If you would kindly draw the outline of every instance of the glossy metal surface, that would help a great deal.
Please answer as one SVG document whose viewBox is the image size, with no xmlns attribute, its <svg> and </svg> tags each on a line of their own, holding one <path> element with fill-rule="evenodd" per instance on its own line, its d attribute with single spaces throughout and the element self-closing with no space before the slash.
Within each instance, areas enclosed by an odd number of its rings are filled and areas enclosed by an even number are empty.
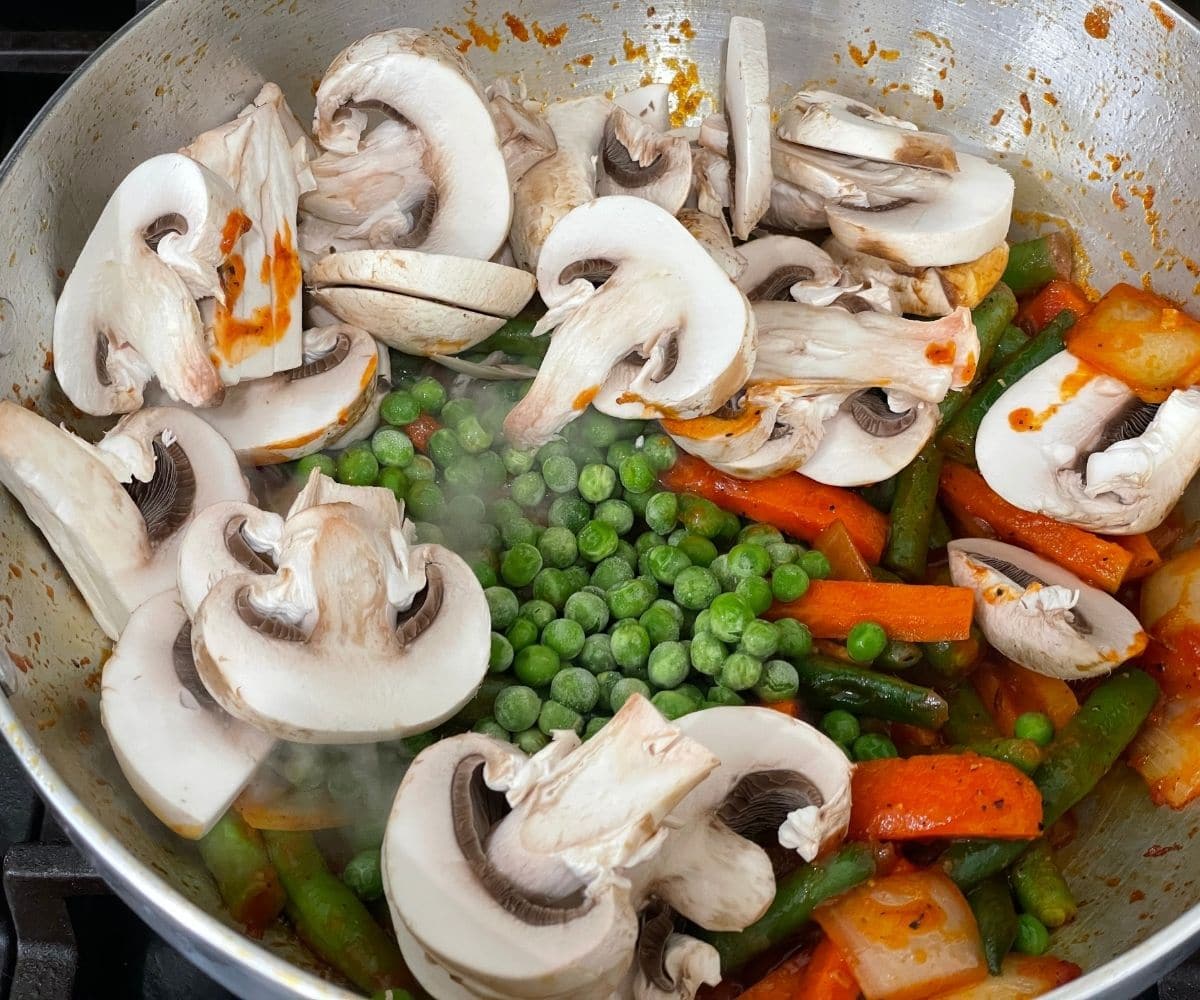
<svg viewBox="0 0 1200 1000">
<path fill-rule="evenodd" d="M 1200 30 L 1166 4 L 1105 0 L 1108 27 L 1083 0 L 1038 0 L 878 3 L 861 0 L 776 0 L 746 4 L 619 1 L 588 5 L 549 0 L 501 5 L 385 0 L 162 0 L 99 53 L 76 75 L 9 158 L 0 180 L 0 386 L 48 416 L 80 426 L 51 382 L 48 352 L 55 295 L 107 196 L 132 165 L 232 116 L 266 78 L 279 82 L 302 117 L 311 111 L 313 86 L 332 56 L 349 41 L 380 27 L 420 23 L 462 40 L 482 77 L 521 70 L 535 95 L 627 90 L 643 79 L 677 80 L 676 94 L 698 116 L 711 109 L 729 12 L 760 16 L 767 22 L 776 97 L 807 84 L 842 90 L 987 151 L 1018 176 L 1018 232 L 1070 219 L 1088 253 L 1084 271 L 1098 287 L 1148 274 L 1158 288 L 1187 301 L 1200 277 L 1195 186 L 1199 173 Z M 291 963 L 306 960 L 294 942 L 277 932 L 259 945 L 242 938 L 223 918 L 213 888 L 191 847 L 165 833 L 125 786 L 100 729 L 97 702 L 104 641 L 46 547 L 5 494 L 0 498 L 0 682 L 13 693 L 0 701 L 0 728 L 80 846 L 125 899 L 173 943 L 234 991 L 257 997 L 350 995 Z M 1197 944 L 1200 810 L 1152 811 L 1137 781 L 1119 773 L 1079 811 L 1081 834 L 1064 853 L 1082 906 L 1079 920 L 1056 937 L 1056 947 L 1090 971 L 1059 996 L 1130 996 Z"/>
</svg>

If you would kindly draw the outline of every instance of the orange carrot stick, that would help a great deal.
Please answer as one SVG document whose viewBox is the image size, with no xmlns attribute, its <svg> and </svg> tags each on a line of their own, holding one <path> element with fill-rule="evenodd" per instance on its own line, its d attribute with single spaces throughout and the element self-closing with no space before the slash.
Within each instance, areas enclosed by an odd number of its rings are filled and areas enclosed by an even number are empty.
<svg viewBox="0 0 1200 1000">
<path fill-rule="evenodd" d="M 863 621 L 873 621 L 882 625 L 889 637 L 910 642 L 929 642 L 968 638 L 973 610 L 973 592 L 966 588 L 870 582 L 814 580 L 805 594 L 796 601 L 775 604 L 767 611 L 767 617 L 773 620 L 785 617 L 795 618 L 806 624 L 816 638 L 846 638 L 854 625 Z"/>
<path fill-rule="evenodd" d="M 841 949 L 827 937 L 823 937 L 806 963 L 801 959 L 788 959 L 748 990 L 740 995 L 740 1000 L 795 1000 L 800 997 L 806 1000 L 857 1000 L 860 990 Z"/>
<path fill-rule="evenodd" d="M 1007 502 L 992 490 L 980 474 L 958 463 L 946 462 L 941 472 L 940 487 L 942 499 L 961 523 L 984 522 L 1003 541 L 1019 545 L 1047 558 L 1074 573 L 1087 582 L 1114 593 L 1126 577 L 1135 556 L 1125 548 L 1079 528 L 1061 523 L 1041 514 L 1025 511 Z"/>
<path fill-rule="evenodd" d="M 856 767 L 852 781 L 850 825 L 847 836 L 851 839 L 905 840 L 938 837 L 982 837 L 1008 839 L 1030 839 L 1041 835 L 1043 814 L 1041 795 L 1031 779 L 1006 762 L 969 754 L 933 754 L 913 757 L 862 761 Z"/>
<path fill-rule="evenodd" d="M 664 486 L 677 492 L 691 492 L 704 497 L 726 510 L 772 525 L 786 534 L 811 542 L 835 520 L 842 520 L 853 543 L 868 563 L 875 564 L 880 559 L 887 536 L 888 519 L 856 494 L 845 489 L 823 485 L 797 473 L 756 481 L 747 481 L 722 473 L 693 456 L 681 455 L 672 468 L 659 475 Z"/>
<path fill-rule="evenodd" d="M 442 425 L 431 415 L 423 413 L 414 421 L 402 428 L 412 441 L 415 450 L 423 454 L 427 452 L 429 439 Z"/>
<path fill-rule="evenodd" d="M 1016 324 L 1032 335 L 1043 329 L 1063 310 L 1069 310 L 1075 314 L 1077 318 L 1085 316 L 1093 306 L 1081 288 L 1071 282 L 1060 279 L 1054 279 L 1047 283 L 1039 293 L 1023 303 L 1017 313 Z"/>
<path fill-rule="evenodd" d="M 1016 718 L 1027 712 L 1042 712 L 1050 718 L 1056 729 L 1062 728 L 1079 710 L 1078 698 L 1065 681 L 1036 673 L 1009 661 L 1002 662 L 981 664 L 971 675 L 971 682 L 1002 734 L 1007 737 L 1012 737 Z"/>
<path fill-rule="evenodd" d="M 823 553 L 830 563 L 831 575 L 834 579 L 867 582 L 872 580 L 870 569 L 854 544 L 843 521 L 838 519 L 822 530 L 813 543 L 813 548 Z"/>
<path fill-rule="evenodd" d="M 777 711 L 794 718 L 799 717 L 801 710 L 801 706 L 798 700 L 793 698 L 774 702 L 766 702 L 762 706 Z"/>
<path fill-rule="evenodd" d="M 1132 554 L 1133 559 L 1123 581 L 1127 583 L 1141 579 L 1155 571 L 1163 562 L 1163 558 L 1145 533 L 1125 536 L 1101 536 L 1106 540 L 1124 548 Z"/>
</svg>

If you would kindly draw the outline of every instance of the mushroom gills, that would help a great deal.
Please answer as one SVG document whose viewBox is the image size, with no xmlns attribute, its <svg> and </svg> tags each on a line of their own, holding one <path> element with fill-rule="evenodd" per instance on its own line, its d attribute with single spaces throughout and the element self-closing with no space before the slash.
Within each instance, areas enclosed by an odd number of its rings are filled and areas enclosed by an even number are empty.
<svg viewBox="0 0 1200 1000">
<path fill-rule="evenodd" d="M 172 647 L 172 658 L 176 675 L 183 689 L 195 699 L 198 704 L 207 710 L 220 710 L 215 700 L 204 686 L 196 670 L 191 641 L 191 623 L 185 621 L 178 633 Z"/>
<path fill-rule="evenodd" d="M 648 981 L 659 989 L 665 991 L 673 990 L 676 984 L 666 967 L 666 954 L 668 942 L 675 926 L 675 914 L 671 907 L 657 898 L 652 898 L 640 914 L 636 959 L 638 968 Z"/>
<path fill-rule="evenodd" d="M 192 513 L 196 492 L 195 472 L 186 454 L 176 440 L 166 445 L 161 434 L 152 441 L 154 460 L 154 474 L 147 483 L 134 478 L 123 486 L 141 513 L 146 523 L 147 535 L 152 545 L 157 545 L 178 530 Z"/>
<path fill-rule="evenodd" d="M 790 288 L 800 281 L 810 280 L 815 276 L 812 268 L 801 265 L 792 265 L 778 268 L 759 284 L 745 293 L 751 302 L 764 300 L 791 301 Z"/>
<path fill-rule="evenodd" d="M 263 574 L 273 573 L 277 568 L 269 553 L 261 552 L 255 548 L 245 534 L 247 519 L 243 516 L 231 518 L 227 521 L 224 531 L 225 546 L 230 555 L 244 567 L 252 572 Z"/>
<path fill-rule="evenodd" d="M 895 437 L 911 427 L 917 418 L 917 408 L 913 407 L 903 411 L 897 412 L 891 409 L 886 393 L 881 388 L 872 388 L 857 392 L 850 397 L 849 410 L 855 421 L 863 430 L 875 437 Z"/>
<path fill-rule="evenodd" d="M 1123 411 L 1115 415 L 1113 419 L 1105 424 L 1098 440 L 1092 447 L 1080 453 L 1080 472 L 1085 471 L 1087 459 L 1091 454 L 1104 451 L 1117 442 L 1129 440 L 1142 436 L 1148 429 L 1162 404 L 1135 400 Z"/>
<path fill-rule="evenodd" d="M 234 594 L 234 607 L 239 617 L 245 624 L 264 637 L 291 643 L 303 643 L 309 636 L 304 629 L 276 614 L 265 613 L 255 606 L 248 587 L 243 587 Z"/>
<path fill-rule="evenodd" d="M 985 555 L 977 552 L 971 554 L 976 560 L 989 566 L 1022 588 L 1028 589 L 1032 586 L 1046 587 L 1051 585 L 1034 574 L 1008 561 L 993 555 Z M 1073 620 L 1072 624 L 1076 631 L 1084 635 L 1090 635 L 1093 630 L 1086 617 L 1078 610 L 1072 609 Z"/>
<path fill-rule="evenodd" d="M 740 836 L 760 844 L 771 839 L 789 814 L 805 806 L 821 807 L 826 801 L 814 783 L 797 771 L 781 769 L 772 769 L 748 773 L 742 777 L 727 795 L 716 815 L 723 823 Z"/>
</svg>

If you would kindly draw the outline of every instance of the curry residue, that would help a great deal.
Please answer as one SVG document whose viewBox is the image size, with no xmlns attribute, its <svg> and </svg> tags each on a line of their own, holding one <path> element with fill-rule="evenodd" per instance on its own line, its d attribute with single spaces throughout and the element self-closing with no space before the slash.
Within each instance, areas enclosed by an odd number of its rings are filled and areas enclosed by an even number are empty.
<svg viewBox="0 0 1200 1000">
<path fill-rule="evenodd" d="M 594 400 L 599 390 L 598 384 L 582 391 L 575 397 L 572 403 L 572 408 L 577 411 L 582 411 Z"/>
<path fill-rule="evenodd" d="M 528 42 L 530 37 L 529 29 L 520 18 L 510 12 L 506 12 L 503 16 L 503 19 L 512 36 L 517 40 L 521 42 Z"/>
<path fill-rule="evenodd" d="M 1175 18 L 1168 13 L 1158 2 L 1151 2 L 1149 5 L 1151 11 L 1166 31 L 1170 32 L 1174 30 L 1176 23 Z"/>
<path fill-rule="evenodd" d="M 647 60 L 648 56 L 647 49 L 645 44 L 635 44 L 626 32 L 623 37 L 623 41 L 622 46 L 625 60 L 630 62 L 638 60 Z"/>
<path fill-rule="evenodd" d="M 661 421 L 663 427 L 668 433 L 680 435 L 695 440 L 714 440 L 722 438 L 729 438 L 749 432 L 758 424 L 763 407 L 747 406 L 739 412 L 727 417 L 712 415 L 680 420 L 668 418 Z"/>
<path fill-rule="evenodd" d="M 1107 8 L 1097 5 L 1085 15 L 1083 23 L 1086 32 L 1094 38 L 1102 40 L 1109 36 L 1111 13 Z"/>
<path fill-rule="evenodd" d="M 497 52 L 500 42 L 500 37 L 498 31 L 494 30 L 489 31 L 477 23 L 474 18 L 470 18 L 465 24 L 475 45 L 487 49 L 492 52 Z"/>
<path fill-rule="evenodd" d="M 235 244 L 240 237 L 250 230 L 252 224 L 249 218 L 239 208 L 229 214 L 223 227 L 220 248 L 222 255 L 227 257 L 232 251 Z"/>
<path fill-rule="evenodd" d="M 865 52 L 856 45 L 852 44 L 848 44 L 847 49 L 850 56 L 857 66 L 864 67 L 878 52 L 876 41 L 872 40 L 869 43 Z"/>
<path fill-rule="evenodd" d="M 943 342 L 935 342 L 928 344 L 925 350 L 925 356 L 932 364 L 946 366 L 954 364 L 956 354 L 956 345 L 952 340 Z"/>
<path fill-rule="evenodd" d="M 242 254 L 230 253 L 219 269 L 219 275 L 226 302 L 216 306 L 213 332 L 216 351 L 223 363 L 238 364 L 259 351 L 272 346 L 285 337 L 291 325 L 291 302 L 301 284 L 301 267 L 290 226 L 285 220 L 283 231 L 275 233 L 273 255 L 264 260 L 262 278 L 269 274 L 271 289 L 271 305 L 258 306 L 248 318 L 236 318 L 233 313 L 245 287 L 246 269 Z"/>
<path fill-rule="evenodd" d="M 544 30 L 536 19 L 532 24 L 532 30 L 536 41 L 544 47 L 553 48 L 561 44 L 569 30 L 568 25 L 564 22 L 549 31 Z"/>
</svg>

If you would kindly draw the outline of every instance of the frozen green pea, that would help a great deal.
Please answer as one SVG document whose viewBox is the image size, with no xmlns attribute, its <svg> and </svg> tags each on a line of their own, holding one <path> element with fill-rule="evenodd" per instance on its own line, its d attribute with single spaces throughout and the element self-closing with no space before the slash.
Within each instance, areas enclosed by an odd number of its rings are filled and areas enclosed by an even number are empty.
<svg viewBox="0 0 1200 1000">
<path fill-rule="evenodd" d="M 686 531 L 674 544 L 679 550 L 685 554 L 694 565 L 708 568 L 718 556 L 718 550 L 711 540 Z"/>
<path fill-rule="evenodd" d="M 502 540 L 505 545 L 511 547 L 521 544 L 534 545 L 540 539 L 541 529 L 531 521 L 523 517 L 504 521 L 500 526 Z"/>
<path fill-rule="evenodd" d="M 390 490 L 398 501 L 406 498 L 409 485 L 409 481 L 403 469 L 396 467 L 386 467 L 381 469 L 376 481 L 376 485 Z"/>
<path fill-rule="evenodd" d="M 499 579 L 495 568 L 489 561 L 482 559 L 475 559 L 470 562 L 471 568 L 481 586 L 485 589 L 499 584 Z"/>
<path fill-rule="evenodd" d="M 626 581 L 633 579 L 635 575 L 633 567 L 623 559 L 611 555 L 598 563 L 591 575 L 591 583 L 607 593 L 608 590 Z"/>
<path fill-rule="evenodd" d="M 342 872 L 341 879 L 359 899 L 365 902 L 373 902 L 383 898 L 384 890 L 380 851 L 378 847 L 358 853 L 347 862 Z M 492 725 L 503 734 L 499 737 L 507 740 L 507 734 L 492 721 Z"/>
<path fill-rule="evenodd" d="M 338 455 L 336 469 L 336 478 L 342 484 L 357 486 L 367 486 L 373 484 L 379 472 L 379 462 L 369 447 L 362 448 L 347 448 Z"/>
<path fill-rule="evenodd" d="M 649 635 L 652 645 L 657 645 L 664 642 L 679 640 L 682 633 L 681 624 L 667 609 L 661 606 L 662 602 L 657 601 L 639 616 L 639 622 Z"/>
<path fill-rule="evenodd" d="M 423 412 L 438 414 L 446 403 L 447 395 L 445 388 L 437 379 L 426 376 L 418 379 L 409 390 Z"/>
<path fill-rule="evenodd" d="M 738 533 L 738 543 L 750 543 L 765 547 L 773 543 L 784 542 L 784 537 L 778 529 L 771 525 L 760 523 L 752 523 L 742 528 Z"/>
<path fill-rule="evenodd" d="M 406 504 L 406 512 L 409 517 L 419 520 L 429 520 L 440 516 L 445 503 L 442 491 L 434 482 L 422 480 L 411 484 L 408 493 Z"/>
<path fill-rule="evenodd" d="M 744 599 L 756 615 L 764 614 L 771 606 L 773 602 L 773 596 L 771 587 L 764 577 L 755 575 L 746 577 L 740 580 L 735 588 L 735 593 Z"/>
<path fill-rule="evenodd" d="M 582 651 L 586 638 L 583 628 L 578 622 L 568 619 L 556 619 L 547 624 L 542 631 L 541 642 L 556 652 L 563 661 L 573 660 Z M 577 709 L 582 712 L 587 709 Z"/>
<path fill-rule="evenodd" d="M 666 545 L 660 545 L 644 553 L 644 562 L 651 575 L 662 585 L 673 586 L 679 574 L 693 564 L 686 554 L 679 548 Z"/>
<path fill-rule="evenodd" d="M 652 494 L 650 492 L 638 493 L 631 492 L 627 490 L 622 490 L 621 498 L 630 508 L 636 518 L 645 519 L 645 512 Z"/>
<path fill-rule="evenodd" d="M 608 499 L 600 502 L 595 506 L 594 517 L 611 525 L 618 535 L 623 535 L 630 531 L 634 523 L 634 513 L 629 504 L 622 500 L 614 499 Z"/>
<path fill-rule="evenodd" d="M 461 457 L 464 453 L 462 446 L 453 430 L 447 427 L 442 427 L 432 433 L 429 438 L 427 445 L 428 453 L 436 465 L 443 469 L 457 458 Z"/>
<path fill-rule="evenodd" d="M 672 721 L 694 711 L 698 708 L 691 699 L 675 690 L 658 690 L 651 698 L 651 702 L 665 719 Z"/>
<path fill-rule="evenodd" d="M 673 588 L 674 601 L 684 608 L 697 611 L 709 606 L 719 594 L 721 589 L 719 584 L 711 572 L 701 566 L 692 566 L 683 570 L 677 575 Z"/>
<path fill-rule="evenodd" d="M 729 571 L 735 578 L 739 580 L 752 575 L 765 576 L 770 572 L 771 566 L 770 556 L 766 549 L 759 545 L 751 543 L 739 543 L 732 548 L 727 555 L 727 560 Z"/>
<path fill-rule="evenodd" d="M 799 546 L 785 541 L 767 543 L 764 547 L 770 556 L 772 569 L 798 562 L 802 551 Z"/>
<path fill-rule="evenodd" d="M 540 633 L 539 627 L 529 619 L 518 617 L 505 632 L 506 637 L 516 653 L 536 643 Z"/>
<path fill-rule="evenodd" d="M 567 455 L 554 455 L 549 457 L 542 463 L 541 472 L 546 485 L 553 493 L 564 494 L 575 490 L 578 480 L 578 470 L 575 462 Z"/>
<path fill-rule="evenodd" d="M 811 654 L 813 647 L 813 639 L 810 631 L 806 625 L 792 618 L 782 618 L 776 622 L 778 642 L 778 654 L 789 659 L 795 660 L 804 658 Z"/>
<path fill-rule="evenodd" d="M 685 495 L 681 503 L 680 521 L 690 532 L 709 539 L 715 538 L 724 526 L 724 512 L 707 499 Z"/>
<path fill-rule="evenodd" d="M 675 464 L 677 457 L 677 448 L 673 440 L 665 434 L 660 433 L 647 436 L 643 444 L 642 451 L 650 465 L 655 471 L 664 471 L 671 468 Z"/>
<path fill-rule="evenodd" d="M 448 491 L 458 494 L 478 494 L 482 488 L 483 478 L 482 470 L 476 458 L 472 455 L 464 454 L 451 460 L 443 471 L 443 480 Z"/>
<path fill-rule="evenodd" d="M 553 567 L 546 567 L 538 572 L 533 581 L 532 590 L 534 597 L 546 602 L 556 609 L 561 609 L 572 592 L 571 585 L 564 571 Z"/>
<path fill-rule="evenodd" d="M 577 536 L 577 543 L 580 555 L 590 562 L 598 562 L 614 554 L 618 546 L 618 534 L 611 524 L 594 518 L 582 527 Z"/>
<path fill-rule="evenodd" d="M 385 422 L 394 426 L 405 426 L 413 422 L 420 416 L 421 410 L 420 405 L 411 392 L 404 390 L 394 390 L 386 394 L 380 405 L 380 415 Z"/>
<path fill-rule="evenodd" d="M 727 657 L 718 674 L 718 678 L 721 685 L 735 691 L 741 691 L 753 688 L 760 680 L 764 666 L 761 661 L 747 654 L 739 652 L 733 652 Z"/>
<path fill-rule="evenodd" d="M 587 636 L 583 649 L 578 657 L 578 663 L 593 673 L 598 675 L 608 672 L 612 672 L 617 665 L 611 649 L 611 637 L 606 633 L 601 632 Z"/>
<path fill-rule="evenodd" d="M 578 420 L 583 438 L 591 445 L 598 448 L 606 448 L 613 444 L 619 437 L 619 421 L 590 407 Z"/>
<path fill-rule="evenodd" d="M 561 667 L 561 661 L 557 653 L 548 647 L 535 643 L 518 651 L 515 656 L 513 669 L 516 676 L 522 683 L 534 688 L 539 688 L 548 684 Z"/>
<path fill-rule="evenodd" d="M 411 484 L 421 481 L 427 481 L 432 482 L 436 477 L 436 468 L 430 458 L 425 455 L 416 455 L 410 464 L 406 467 L 405 471 Z"/>
<path fill-rule="evenodd" d="M 787 563 L 775 567 L 772 572 L 770 584 L 773 596 L 777 601 L 788 602 L 797 600 L 806 593 L 810 584 L 808 575 L 801 566 L 793 563 Z"/>
<path fill-rule="evenodd" d="M 555 701 L 578 713 L 589 713 L 596 704 L 600 695 L 600 686 L 595 676 L 585 668 L 577 667 L 568 667 L 556 674 L 551 683 L 550 696 Z"/>
<path fill-rule="evenodd" d="M 735 593 L 725 593 L 716 597 L 709 607 L 708 628 L 716 638 L 726 643 L 739 643 L 745 630 L 755 618 L 755 613 L 744 598 Z"/>
<path fill-rule="evenodd" d="M 486 451 L 493 444 L 493 435 L 483 427 L 479 419 L 474 416 L 468 416 L 455 426 L 454 431 L 463 450 L 472 455 L 477 455 Z"/>
<path fill-rule="evenodd" d="M 337 464 L 333 457 L 327 454 L 318 452 L 301 458 L 295 463 L 294 471 L 298 479 L 306 483 L 314 468 L 319 469 L 322 474 L 331 478 L 335 478 Z"/>
<path fill-rule="evenodd" d="M 482 485 L 490 491 L 499 487 L 506 481 L 507 475 L 503 462 L 499 455 L 493 451 L 485 451 L 476 457 L 476 463 L 481 475 Z"/>
<path fill-rule="evenodd" d="M 538 542 L 538 548 L 542 555 L 544 565 L 560 569 L 564 569 L 574 564 L 578 553 L 575 535 L 566 527 L 549 527 L 543 533 Z"/>
<path fill-rule="evenodd" d="M 666 537 L 653 531 L 643 531 L 637 538 L 634 543 L 634 549 L 639 558 L 646 552 L 658 545 L 666 545 Z"/>
<path fill-rule="evenodd" d="M 417 544 L 435 544 L 444 545 L 446 540 L 444 533 L 438 525 L 425 521 L 414 521 Z"/>
<path fill-rule="evenodd" d="M 375 431 L 371 439 L 371 450 L 381 466 L 402 468 L 410 464 L 415 455 L 415 448 L 406 433 L 394 427 L 384 426 Z"/>
<path fill-rule="evenodd" d="M 486 717 L 477 721 L 471 730 L 474 732 L 507 742 L 511 739 L 509 732 L 491 717 Z"/>
<path fill-rule="evenodd" d="M 603 631 L 610 619 L 610 613 L 606 600 L 594 594 L 582 592 L 573 593 L 566 601 L 564 607 L 564 616 L 580 625 L 584 633 L 588 635 Z"/>
<path fill-rule="evenodd" d="M 493 708 L 494 720 L 510 733 L 518 733 L 533 726 L 536 722 L 541 708 L 541 700 L 534 690 L 528 686 L 514 685 L 502 689 L 496 696 Z"/>
<path fill-rule="evenodd" d="M 831 567 L 827 558 L 823 553 L 816 550 L 810 550 L 800 555 L 799 564 L 811 579 L 827 579 L 831 572 Z"/>
<path fill-rule="evenodd" d="M 597 735 L 606 723 L 610 720 L 611 716 L 602 716 L 592 716 L 587 722 L 584 728 L 583 739 L 586 741 Z M 603 702 L 607 706 L 607 699 Z"/>
<path fill-rule="evenodd" d="M 645 629 L 635 621 L 626 621 L 617 625 L 610 636 L 610 646 L 614 662 L 624 670 L 634 669 L 646 665 L 650 651 L 650 639 Z"/>
<path fill-rule="evenodd" d="M 664 491 L 652 494 L 647 502 L 644 514 L 644 518 L 649 528 L 658 534 L 665 535 L 671 532 L 676 527 L 679 511 L 678 499 L 674 493 Z"/>
<path fill-rule="evenodd" d="M 441 420 L 445 425 L 455 428 L 464 420 L 475 415 L 475 405 L 470 399 L 462 398 L 455 398 L 447 401 L 443 406 L 441 413 Z"/>
<path fill-rule="evenodd" d="M 778 649 L 778 631 L 773 623 L 759 619 L 750 622 L 744 629 L 738 649 L 760 660 L 767 660 L 774 656 Z"/>
<path fill-rule="evenodd" d="M 707 676 L 716 676 L 728 655 L 728 648 L 710 632 L 698 632 L 693 636 L 689 650 L 690 662 L 695 670 Z"/>
<path fill-rule="evenodd" d="M 648 684 L 640 679 L 625 677 L 615 683 L 611 690 L 609 697 L 609 707 L 614 713 L 618 712 L 627 700 L 636 694 L 648 698 L 651 692 Z"/>
<path fill-rule="evenodd" d="M 631 440 L 618 440 L 607 448 L 605 460 L 607 464 L 615 470 L 618 470 L 622 462 L 633 455 L 637 449 Z"/>
<path fill-rule="evenodd" d="M 576 564 L 563 571 L 563 580 L 567 590 L 567 597 L 589 585 L 590 575 L 586 567 Z"/>
<path fill-rule="evenodd" d="M 782 701 L 795 697 L 799 688 L 799 679 L 797 670 L 791 663 L 780 659 L 769 659 L 764 663 L 761 676 L 754 688 L 755 695 L 762 701 L 768 703 Z"/>
<path fill-rule="evenodd" d="M 518 611 L 518 616 L 530 620 L 540 630 L 546 627 L 549 623 L 557 618 L 556 610 L 552 604 L 543 599 L 535 597 L 522 603 Z"/>
<path fill-rule="evenodd" d="M 616 488 L 617 476 L 615 471 L 607 465 L 599 464 L 588 464 L 583 467 L 579 475 L 578 487 L 580 495 L 589 502 L 598 503 L 608 499 L 612 496 Z"/>
<path fill-rule="evenodd" d="M 510 494 L 513 500 L 522 507 L 529 508 L 538 506 L 544 498 L 546 493 L 546 485 L 540 473 L 531 471 L 515 476 L 510 485 Z"/>
<path fill-rule="evenodd" d="M 614 556 L 623 560 L 632 567 L 636 568 L 638 561 L 638 555 L 633 545 L 625 539 L 620 539 L 616 550 Z"/>
<path fill-rule="evenodd" d="M 542 556 L 534 545 L 527 543 L 518 543 L 504 553 L 501 561 L 500 572 L 502 579 L 511 587 L 521 587 L 529 585 L 542 567 Z"/>
<path fill-rule="evenodd" d="M 520 449 L 510 446 L 505 446 L 500 456 L 509 475 L 516 476 L 532 471 L 535 461 L 535 454 L 532 450 Z"/>
<path fill-rule="evenodd" d="M 579 496 L 570 494 L 564 494 L 556 497 L 552 502 L 547 513 L 547 523 L 553 527 L 562 526 L 575 533 L 579 532 L 587 524 L 591 517 L 591 506 Z"/>
<path fill-rule="evenodd" d="M 655 646 L 650 653 L 647 665 L 650 684 L 658 688 L 674 688 L 686 680 L 690 667 L 688 655 L 682 643 L 667 641 Z"/>
<path fill-rule="evenodd" d="M 549 744 L 549 738 L 537 728 L 531 727 L 515 735 L 512 741 L 521 751 L 531 756 L 539 752 Z"/>
<path fill-rule="evenodd" d="M 644 454 L 634 453 L 623 459 L 618 468 L 618 472 L 623 488 L 632 493 L 647 493 L 655 483 L 655 472 Z"/>
<path fill-rule="evenodd" d="M 567 456 L 569 452 L 569 446 L 565 440 L 557 439 L 548 442 L 537 449 L 536 456 L 537 463 L 540 465 L 553 456 Z"/>
<path fill-rule="evenodd" d="M 583 730 L 583 720 L 580 713 L 550 698 L 543 703 L 538 719 L 538 728 L 548 736 L 555 731 L 562 730 L 569 730 L 580 734 Z"/>
<path fill-rule="evenodd" d="M 612 587 L 607 594 L 607 602 L 612 615 L 617 618 L 636 618 L 649 608 L 657 596 L 657 588 L 638 577 Z"/>
<path fill-rule="evenodd" d="M 735 691 L 720 684 L 715 684 L 706 692 L 706 706 L 739 706 L 745 704 L 744 699 Z"/>
<path fill-rule="evenodd" d="M 512 645 L 505 636 L 497 632 L 492 632 L 490 641 L 489 672 L 496 673 L 501 673 L 507 670 L 512 664 L 515 654 Z"/>
</svg>

